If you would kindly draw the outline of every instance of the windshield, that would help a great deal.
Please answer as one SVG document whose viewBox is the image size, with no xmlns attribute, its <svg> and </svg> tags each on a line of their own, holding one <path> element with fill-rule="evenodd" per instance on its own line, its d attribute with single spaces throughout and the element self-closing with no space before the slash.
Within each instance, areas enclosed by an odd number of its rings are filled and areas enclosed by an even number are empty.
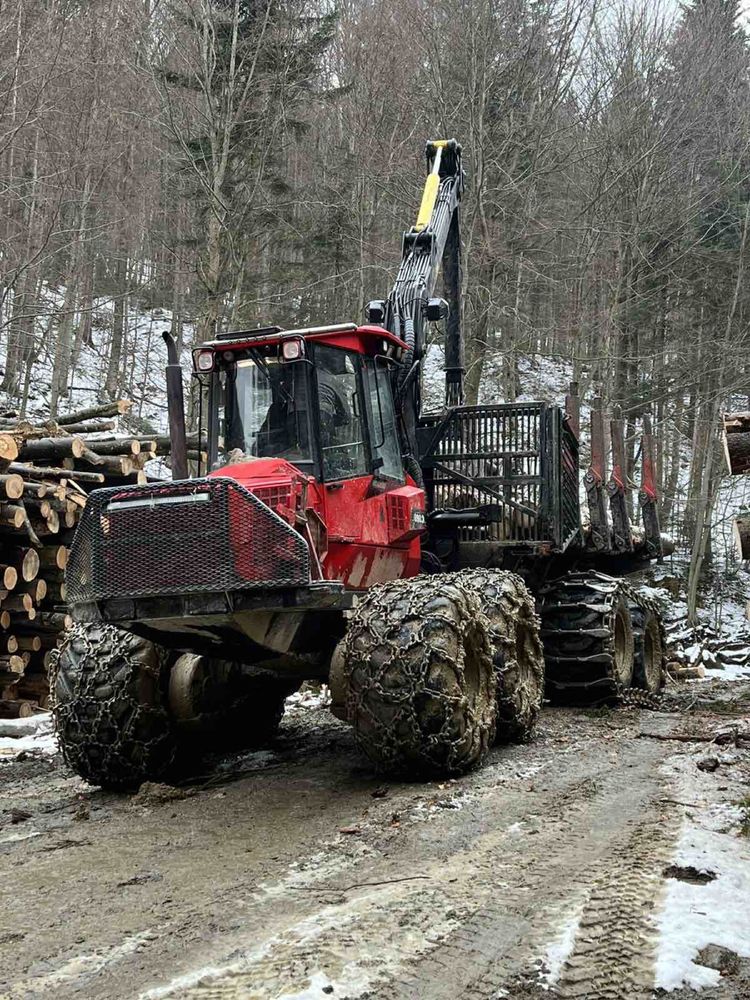
<svg viewBox="0 0 750 1000">
<path fill-rule="evenodd" d="M 264 357 L 257 353 L 255 357 L 241 360 L 222 374 L 224 402 L 224 418 L 219 443 L 221 464 L 240 461 L 250 457 L 279 457 L 294 463 L 311 462 L 306 385 L 304 362 L 281 362 L 275 357 Z"/>
</svg>

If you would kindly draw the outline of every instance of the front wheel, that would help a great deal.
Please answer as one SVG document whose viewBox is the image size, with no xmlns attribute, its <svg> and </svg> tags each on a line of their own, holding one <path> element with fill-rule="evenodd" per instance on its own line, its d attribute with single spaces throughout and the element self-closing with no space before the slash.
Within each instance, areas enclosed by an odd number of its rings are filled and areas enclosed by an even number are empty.
<svg viewBox="0 0 750 1000">
<path fill-rule="evenodd" d="M 345 694 L 344 716 L 353 724 L 358 747 L 382 770 L 411 777 L 462 773 L 479 764 L 494 740 L 496 715 L 495 684 L 488 618 L 484 613 L 479 595 L 455 573 L 394 581 L 374 588 L 360 601 L 334 659 Z"/>
<path fill-rule="evenodd" d="M 545 678 L 544 656 L 540 635 L 540 622 L 535 610 L 534 598 L 520 577 L 508 571 L 480 568 L 460 571 L 457 579 L 477 592 L 490 623 L 490 632 L 497 685 L 497 740 L 504 742 L 526 742 L 531 739 L 544 696 Z"/>
<path fill-rule="evenodd" d="M 221 750 L 243 750 L 265 746 L 276 736 L 284 710 L 286 698 L 299 687 L 299 681 L 274 675 L 269 671 L 254 672 L 238 663 L 218 659 L 199 654 L 185 653 L 177 658 L 169 674 L 169 705 L 182 745 Z"/>
<path fill-rule="evenodd" d="M 163 648 L 111 625 L 99 623 L 80 623 L 67 633 L 53 663 L 51 683 L 55 724 L 64 758 L 74 771 L 90 782 L 111 789 L 128 789 L 163 776 L 174 762 L 176 743 L 166 704 L 168 653 Z"/>
</svg>

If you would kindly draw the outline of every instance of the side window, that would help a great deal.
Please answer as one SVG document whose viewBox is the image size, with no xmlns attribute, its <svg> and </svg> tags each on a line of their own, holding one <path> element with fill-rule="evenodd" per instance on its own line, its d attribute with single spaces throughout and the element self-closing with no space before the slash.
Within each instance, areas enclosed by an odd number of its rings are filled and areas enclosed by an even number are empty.
<svg viewBox="0 0 750 1000">
<path fill-rule="evenodd" d="M 328 481 L 364 475 L 369 472 L 366 452 L 364 431 L 359 396 L 357 370 L 359 356 L 345 350 L 317 345 L 315 355 L 323 478 Z"/>
<path fill-rule="evenodd" d="M 380 477 L 393 479 L 403 483 L 405 481 L 389 372 L 386 364 L 377 360 L 367 359 L 365 368 L 367 377 L 366 384 L 366 393 L 371 446 L 375 465 L 375 474 Z"/>
</svg>

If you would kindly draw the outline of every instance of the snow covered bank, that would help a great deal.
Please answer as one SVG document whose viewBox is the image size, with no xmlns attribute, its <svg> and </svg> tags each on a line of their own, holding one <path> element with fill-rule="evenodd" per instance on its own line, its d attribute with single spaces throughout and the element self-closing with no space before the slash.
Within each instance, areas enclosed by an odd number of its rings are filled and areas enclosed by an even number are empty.
<svg viewBox="0 0 750 1000">
<path fill-rule="evenodd" d="M 46 756 L 53 756 L 58 750 L 56 738 L 54 734 L 51 715 L 44 713 L 25 719 L 0 720 L 0 766 L 13 762 L 21 752 L 29 752 Z"/>
<path fill-rule="evenodd" d="M 727 799 L 722 789 L 743 787 L 737 780 L 737 769 L 748 764 L 749 752 L 727 748 L 710 754 L 719 763 L 715 770 L 701 770 L 696 764 L 706 756 L 705 744 L 693 753 L 674 755 L 663 768 L 675 792 L 675 803 L 683 803 L 684 814 L 677 844 L 669 867 L 665 869 L 666 881 L 665 895 L 656 921 L 659 935 L 655 987 L 669 991 L 682 987 L 698 989 L 715 985 L 721 981 L 721 970 L 702 963 L 718 964 L 702 951 L 711 945 L 745 957 L 750 957 L 750 921 L 747 916 L 750 896 L 750 839 L 743 834 L 747 820 L 745 805 Z"/>
</svg>

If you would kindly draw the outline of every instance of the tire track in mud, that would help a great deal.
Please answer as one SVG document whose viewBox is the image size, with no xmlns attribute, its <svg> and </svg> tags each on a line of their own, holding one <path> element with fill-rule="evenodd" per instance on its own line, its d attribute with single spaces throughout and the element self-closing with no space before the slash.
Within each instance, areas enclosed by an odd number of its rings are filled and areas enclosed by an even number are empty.
<svg viewBox="0 0 750 1000">
<path fill-rule="evenodd" d="M 496 867 L 493 897 L 488 904 L 477 906 L 464 924 L 446 939 L 441 948 L 404 971 L 397 981 L 368 996 L 382 1000 L 421 998 L 429 1000 L 493 1000 L 501 996 L 515 996 L 519 980 L 552 996 L 615 1000 L 628 1000 L 649 995 L 653 981 L 654 929 L 650 917 L 658 901 L 663 865 L 674 837 L 656 801 L 662 793 L 656 767 L 664 752 L 633 744 L 630 749 L 638 760 L 629 762 L 627 790 L 621 769 L 577 782 L 548 807 L 533 846 L 523 859 L 507 855 L 501 842 L 495 848 Z M 573 937 L 571 954 L 563 960 L 558 983 L 540 968 L 540 961 L 576 910 L 582 915 Z"/>
<path fill-rule="evenodd" d="M 563 966 L 557 989 L 560 997 L 593 1000 L 635 1000 L 651 997 L 653 989 L 656 937 L 653 919 L 663 885 L 662 872 L 675 836 L 664 820 L 641 824 L 623 845 L 622 851 L 614 852 L 605 864 L 600 864 L 581 917 L 571 953 Z"/>
<path fill-rule="evenodd" d="M 387 972 L 389 963 L 383 959 L 383 942 L 397 938 L 400 946 L 399 961 L 433 947 L 458 921 L 440 890 L 394 889 L 393 893 L 373 892 L 359 896 L 299 921 L 280 934 L 223 966 L 205 968 L 172 981 L 167 987 L 154 989 L 141 994 L 141 1000 L 159 1000 L 164 997 L 178 997 L 182 1000 L 269 1000 L 273 997 L 307 997 L 321 995 L 323 987 L 335 985 L 335 995 L 342 998 L 342 985 L 356 996 Z"/>
<path fill-rule="evenodd" d="M 129 800 L 105 800 L 107 818 L 86 828 L 91 844 L 67 855 L 70 889 L 51 884 L 49 902 L 29 905 L 51 940 L 59 932 L 60 946 L 54 955 L 35 938 L 7 967 L 8 996 L 30 1000 L 28 968 L 35 961 L 34 975 L 66 974 L 55 990 L 59 998 L 85 995 L 92 1000 L 175 997 L 197 1000 L 317 1000 L 329 985 L 340 1000 L 495 1000 L 500 997 L 636 997 L 649 963 L 649 908 L 632 879 L 652 879 L 662 871 L 660 835 L 669 841 L 670 828 L 661 824 L 659 765 L 670 749 L 664 742 L 636 740 L 637 720 L 632 714 L 598 719 L 554 710 L 543 716 L 535 743 L 493 750 L 486 766 L 457 782 L 392 785 L 376 796 L 379 784 L 347 765 L 337 729 L 320 729 L 321 753 L 312 762 L 293 756 L 265 774 L 161 808 L 133 809 Z M 41 841 L 18 871 L 27 886 L 48 885 L 50 861 Z M 120 943 L 120 929 L 135 935 L 148 926 L 156 933 L 133 955 L 109 952 Z M 116 891 L 113 886 L 143 872 L 158 872 L 163 878 Z M 80 952 L 105 960 L 75 971 Z M 541 979 L 539 960 L 544 957 L 558 978 Z M 107 857 L 126 838 L 129 848 L 109 865 Z M 102 917 L 103 893 L 115 905 Z M 215 860 L 210 874 L 203 868 L 208 851 Z M 609 962 L 616 968 L 609 980 L 601 970 Z M 643 968 L 629 980 L 625 965 Z M 607 992 L 626 983 L 630 993 Z M 341 835 L 351 825 L 359 830 L 356 836 Z M 159 845 L 165 823 L 170 839 Z M 623 900 L 611 907 L 611 892 Z"/>
<path fill-rule="evenodd" d="M 323 995 L 322 986 L 333 985 L 338 998 L 365 996 L 370 1000 L 478 1000 L 520 995 L 503 989 L 517 980 L 542 986 L 538 964 L 573 911 L 582 914 L 569 957 L 560 957 L 561 973 L 556 989 L 546 984 L 547 995 L 614 1000 L 639 997 L 652 981 L 651 916 L 671 838 L 656 801 L 663 792 L 657 770 L 665 749 L 632 740 L 620 747 L 617 767 L 592 744 L 584 754 L 544 751 L 540 766 L 530 768 L 547 788 L 536 795 L 519 795 L 518 779 L 505 780 L 503 768 L 477 773 L 469 790 L 462 782 L 463 822 L 482 827 L 467 846 L 453 852 L 428 825 L 411 849 L 431 852 L 431 862 L 419 865 L 425 882 L 391 884 L 344 899 L 336 885 L 316 883 L 316 907 L 291 916 L 288 925 L 257 948 L 223 964 L 142 995 L 149 1000 L 175 995 L 193 1000 L 249 1000 Z M 379 872 L 384 881 L 406 873 L 404 857 Z M 368 878 L 359 871 L 352 882 Z"/>
</svg>

